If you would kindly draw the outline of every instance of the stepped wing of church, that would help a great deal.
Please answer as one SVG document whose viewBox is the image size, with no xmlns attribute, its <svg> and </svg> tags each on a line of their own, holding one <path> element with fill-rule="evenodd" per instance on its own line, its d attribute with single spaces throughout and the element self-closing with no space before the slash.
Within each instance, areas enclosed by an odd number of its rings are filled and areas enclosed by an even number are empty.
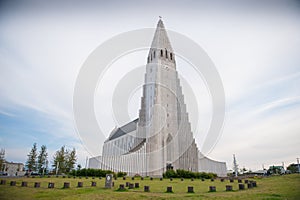
<svg viewBox="0 0 300 200">
<path fill-rule="evenodd" d="M 89 168 L 93 168 L 111 170 L 115 172 L 126 172 L 131 176 L 137 175 L 159 177 L 168 169 L 182 169 L 197 172 L 210 172 L 215 173 L 219 176 L 226 176 L 226 163 L 212 160 L 202 155 L 197 146 L 193 137 L 183 94 L 182 89 L 176 68 L 176 62 L 174 53 L 162 20 L 159 20 L 148 56 L 147 61 L 145 77 L 145 82 L 143 86 L 143 95 L 141 99 L 141 108 L 139 111 L 139 118 L 113 130 L 110 135 L 104 143 L 103 148 L 102 156 L 93 157 L 89 159 Z"/>
</svg>

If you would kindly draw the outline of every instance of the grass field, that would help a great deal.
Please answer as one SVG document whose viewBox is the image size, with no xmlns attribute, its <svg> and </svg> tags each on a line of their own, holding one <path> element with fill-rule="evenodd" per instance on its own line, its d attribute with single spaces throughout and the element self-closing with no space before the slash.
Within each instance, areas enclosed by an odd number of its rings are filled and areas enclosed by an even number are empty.
<svg viewBox="0 0 300 200">
<path fill-rule="evenodd" d="M 139 178 L 123 180 L 120 178 L 114 181 L 116 186 L 112 189 L 104 189 L 104 179 L 92 178 L 87 179 L 54 177 L 48 178 L 41 178 L 37 177 L 33 178 L 28 178 L 24 177 L 20 178 L 0 178 L 7 181 L 5 185 L 0 185 L 0 199 L 85 199 L 168 199 L 244 199 L 266 199 L 270 200 L 285 199 L 300 199 L 300 174 L 291 174 L 293 175 L 276 176 L 265 178 L 260 178 L 248 179 L 257 181 L 257 188 L 247 189 L 240 191 L 238 189 L 238 183 L 236 179 L 233 184 L 226 180 L 223 182 L 217 179 L 213 182 L 210 180 L 203 181 L 196 179 L 192 182 L 191 179 L 186 179 L 182 182 L 181 179 L 174 179 L 171 182 L 168 178 L 161 181 L 159 179 L 149 180 L 149 177 L 142 180 Z M 117 190 L 120 184 L 124 184 L 127 182 L 134 183 L 139 182 L 140 188 L 130 189 L 121 192 Z M 225 185 L 233 185 L 233 191 L 225 192 Z M 194 186 L 194 193 L 187 193 L 187 186 Z M 166 193 L 167 186 L 173 186 L 173 193 Z M 216 192 L 208 192 L 209 186 L 216 186 Z M 48 182 L 52 182 L 55 184 L 55 188 L 51 189 L 48 188 Z M 64 182 L 70 182 L 70 188 L 63 189 Z M 41 184 L 40 188 L 34 188 L 34 182 L 40 182 Z M 150 186 L 150 192 L 144 192 L 144 186 L 146 185 Z M 26 187 L 21 187 L 22 181 L 26 181 L 29 185 Z M 77 185 L 78 182 L 83 182 L 83 187 L 78 189 Z M 96 187 L 91 187 L 91 181 L 95 181 L 97 185 Z M 16 186 L 10 186 L 10 181 L 16 181 Z"/>
</svg>

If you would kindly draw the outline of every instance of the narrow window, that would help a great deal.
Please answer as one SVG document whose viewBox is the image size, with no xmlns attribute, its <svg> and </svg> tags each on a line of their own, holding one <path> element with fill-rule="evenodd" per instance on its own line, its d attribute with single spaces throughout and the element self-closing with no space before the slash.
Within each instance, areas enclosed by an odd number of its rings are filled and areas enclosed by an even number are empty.
<svg viewBox="0 0 300 200">
<path fill-rule="evenodd" d="M 149 56 L 148 55 L 147 60 L 149 64 L 150 60 Z"/>
<path fill-rule="evenodd" d="M 170 59 L 173 60 L 173 55 L 174 54 L 170 53 Z"/>
<path fill-rule="evenodd" d="M 153 53 L 153 58 L 155 58 L 155 49 Z"/>
<path fill-rule="evenodd" d="M 152 62 L 152 54 L 150 54 L 150 59 Z"/>
<path fill-rule="evenodd" d="M 163 55 L 163 50 L 161 50 L 161 58 Z"/>
<path fill-rule="evenodd" d="M 168 55 L 167 50 L 165 50 L 166 58 L 168 58 Z"/>
</svg>

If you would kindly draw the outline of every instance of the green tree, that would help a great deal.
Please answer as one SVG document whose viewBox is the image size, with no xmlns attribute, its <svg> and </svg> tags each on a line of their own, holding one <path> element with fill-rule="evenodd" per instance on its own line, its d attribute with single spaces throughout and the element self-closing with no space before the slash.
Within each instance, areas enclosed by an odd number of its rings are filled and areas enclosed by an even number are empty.
<svg viewBox="0 0 300 200">
<path fill-rule="evenodd" d="M 56 152 L 53 159 L 53 166 L 55 170 L 58 174 L 64 173 L 68 173 L 73 169 L 77 159 L 76 156 L 76 151 L 74 147 L 72 151 L 66 149 L 65 146 L 62 146 L 60 150 L 56 151 Z"/>
<path fill-rule="evenodd" d="M 72 151 L 68 151 L 67 149 L 66 154 L 66 156 L 65 154 L 66 158 L 65 164 L 66 168 L 66 173 L 68 173 L 73 169 L 77 159 L 76 156 L 76 151 L 74 147 Z"/>
<path fill-rule="evenodd" d="M 297 173 L 298 171 L 298 165 L 296 164 L 290 164 L 287 168 L 288 171 L 289 169 L 291 173 Z"/>
<path fill-rule="evenodd" d="M 42 144 L 41 149 L 39 153 L 37 162 L 38 164 L 38 170 L 41 174 L 42 173 L 44 172 L 46 168 L 47 160 L 48 155 L 46 146 L 44 144 L 43 146 Z"/>
<path fill-rule="evenodd" d="M 5 149 L 1 149 L 0 152 L 0 171 L 4 171 L 4 167 L 5 157 Z"/>
<path fill-rule="evenodd" d="M 37 169 L 37 145 L 38 144 L 34 143 L 32 148 L 28 155 L 27 155 L 28 157 L 26 163 L 26 167 L 27 167 L 29 171 L 36 171 Z"/>
<path fill-rule="evenodd" d="M 56 151 L 56 152 L 53 159 L 54 159 L 53 163 L 53 167 L 54 167 L 56 173 L 60 174 L 65 172 L 65 146 L 62 146 L 60 150 Z"/>
</svg>

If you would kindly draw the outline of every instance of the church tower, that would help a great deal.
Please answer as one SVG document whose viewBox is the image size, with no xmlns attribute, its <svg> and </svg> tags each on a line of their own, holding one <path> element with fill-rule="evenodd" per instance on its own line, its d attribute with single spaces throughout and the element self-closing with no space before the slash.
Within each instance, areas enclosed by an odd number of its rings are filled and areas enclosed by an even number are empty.
<svg viewBox="0 0 300 200">
<path fill-rule="evenodd" d="M 147 158 L 146 163 L 148 175 L 153 176 L 161 175 L 167 168 L 182 169 L 193 171 L 198 171 L 198 151 L 192 134 L 182 90 L 176 69 L 176 64 L 175 55 L 162 20 L 160 19 L 158 23 L 150 50 L 147 59 L 145 79 L 145 83 L 143 87 L 143 96 L 141 100 L 141 107 L 139 115 L 138 130 L 137 132 L 138 138 L 145 138 Z"/>
<path fill-rule="evenodd" d="M 172 47 L 162 20 L 160 19 L 158 23 L 147 59 L 145 78 L 141 100 L 141 108 L 139 111 L 139 118 L 113 130 L 110 135 L 104 143 L 102 156 L 90 158 L 89 163 L 89 168 L 97 168 L 119 172 L 125 172 L 130 176 L 139 175 L 143 176 L 160 177 L 168 169 L 182 169 L 195 172 L 199 171 L 216 173 L 220 176 L 226 176 L 226 163 L 214 161 L 201 154 L 197 147 L 192 133 L 188 115 L 184 101 L 184 97 L 176 68 L 176 57 Z"/>
</svg>

